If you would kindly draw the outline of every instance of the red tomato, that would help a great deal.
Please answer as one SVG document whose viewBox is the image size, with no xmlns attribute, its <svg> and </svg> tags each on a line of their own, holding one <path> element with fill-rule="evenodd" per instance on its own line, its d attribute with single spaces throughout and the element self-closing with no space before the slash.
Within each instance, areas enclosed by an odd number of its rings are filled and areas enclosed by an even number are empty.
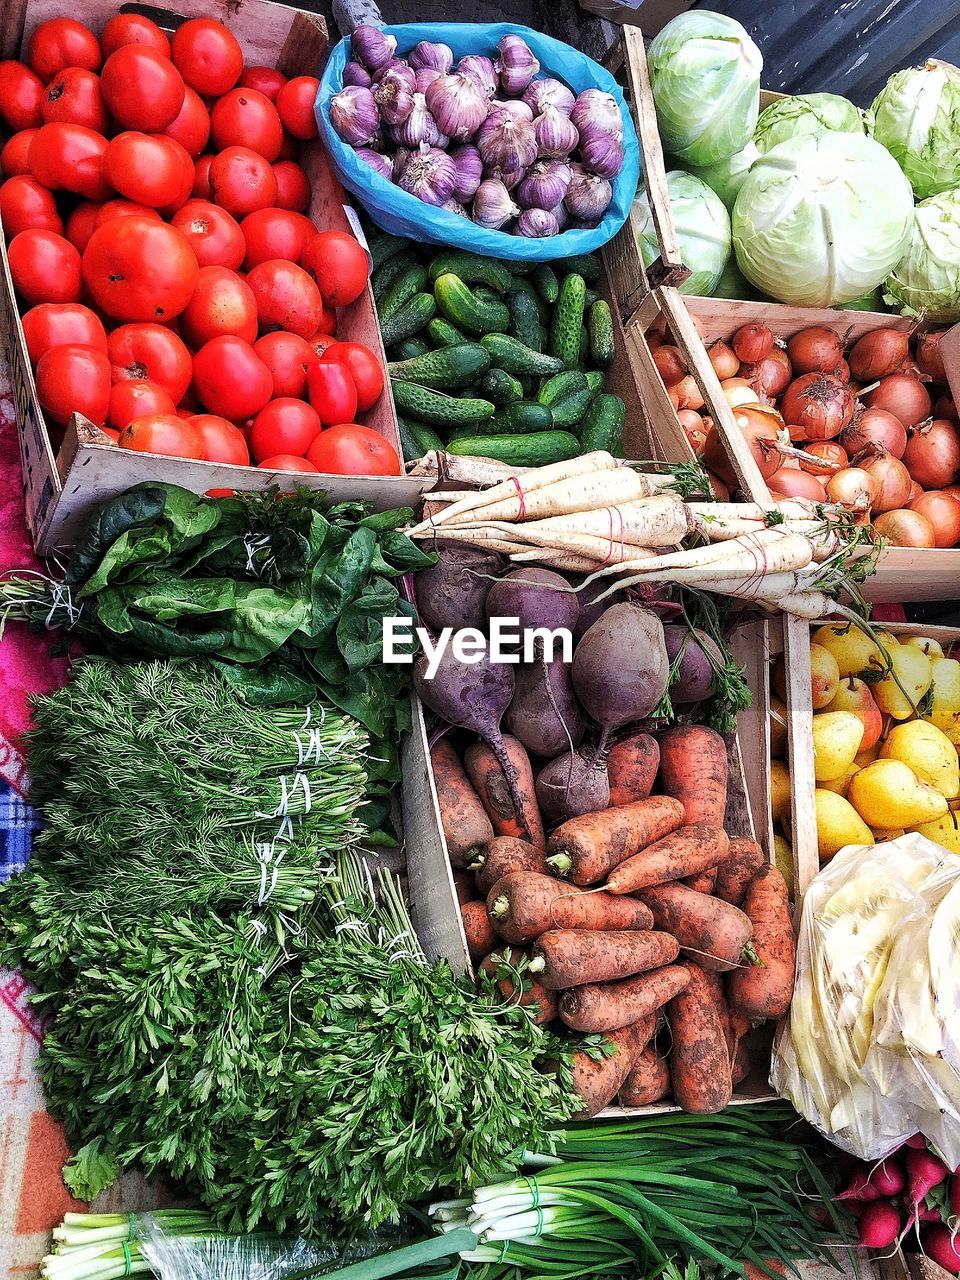
<svg viewBox="0 0 960 1280">
<path fill-rule="evenodd" d="M 78 250 L 82 254 L 96 226 L 96 219 L 100 210 L 104 207 L 100 202 L 88 201 L 80 201 L 68 216 L 64 233 L 66 237 Z"/>
<path fill-rule="evenodd" d="M 190 198 L 170 219 L 172 225 L 184 234 L 194 251 L 201 267 L 215 265 L 237 270 L 243 262 L 245 250 L 245 238 L 241 227 L 229 213 L 208 201 Z"/>
<path fill-rule="evenodd" d="M 197 430 L 200 436 L 202 448 L 202 456 L 206 461 L 236 465 L 250 465 L 250 456 L 246 440 L 238 428 L 224 418 L 210 414 L 201 414 L 190 417 L 189 421 Z"/>
<path fill-rule="evenodd" d="M 65 426 L 74 412 L 81 413 L 96 425 L 101 426 L 105 423 L 110 395 L 110 364 L 105 352 L 94 347 L 71 344 L 53 347 L 42 355 L 37 363 L 36 382 L 38 399 L 46 414 L 57 423 Z"/>
<path fill-rule="evenodd" d="M 277 194 L 277 181 L 269 162 L 254 151 L 242 146 L 233 146 L 223 150 L 213 158 L 209 170 L 210 198 L 233 215 L 241 217 L 253 211 L 274 206 Z"/>
<path fill-rule="evenodd" d="M 241 47 L 227 27 L 214 19 L 198 18 L 183 23 L 174 34 L 172 44 L 172 57 L 185 82 L 202 95 L 219 96 L 228 92 L 237 82 L 243 70 L 243 55 Z"/>
<path fill-rule="evenodd" d="M 277 110 L 269 98 L 253 89 L 235 88 L 216 102 L 210 114 L 211 134 L 216 149 L 221 150 L 231 146 L 245 146 L 272 162 L 279 154 L 283 140 L 283 130 Z"/>
<path fill-rule="evenodd" d="M 190 352 L 179 336 L 167 327 L 152 323 L 122 325 L 111 332 L 106 343 L 114 381 L 147 379 L 158 384 L 168 392 L 177 405 L 183 401 L 191 381 L 192 363 Z"/>
<path fill-rule="evenodd" d="M 73 18 L 53 18 L 39 24 L 31 35 L 28 47 L 28 62 L 43 82 L 47 83 L 66 67 L 76 67 L 98 72 L 102 62 L 100 45 L 93 33 L 85 26 Z"/>
<path fill-rule="evenodd" d="M 302 338 L 295 334 L 278 330 L 262 336 L 254 344 L 254 350 L 273 375 L 274 396 L 303 399 L 307 390 L 307 369 L 316 357 L 314 349 Z"/>
<path fill-rule="evenodd" d="M 77 345 L 95 348 L 107 354 L 108 347 L 106 331 L 100 318 L 88 307 L 78 304 L 40 304 L 27 311 L 21 320 L 29 357 L 34 368 L 42 355 L 54 347 L 65 345 Z"/>
<path fill-rule="evenodd" d="M 114 218 L 132 216 L 144 216 L 161 222 L 160 214 L 154 209 L 132 200 L 118 198 L 107 202 L 95 208 L 95 215 L 93 219 L 93 230 Z"/>
<path fill-rule="evenodd" d="M 103 174 L 103 158 L 107 148 L 107 140 L 100 134 L 83 126 L 66 123 L 50 123 L 42 126 L 31 142 L 29 154 L 30 167 L 35 179 L 48 189 L 69 191 L 91 200 L 105 200 L 113 193 Z"/>
<path fill-rule="evenodd" d="M 277 205 L 281 208 L 303 212 L 309 206 L 311 191 L 309 182 L 302 167 L 291 160 L 281 160 L 272 166 L 278 185 Z"/>
<path fill-rule="evenodd" d="M 353 423 L 341 423 L 319 433 L 308 450 L 307 457 L 322 472 L 330 474 L 380 475 L 402 475 L 400 459 L 393 445 L 375 430 Z"/>
<path fill-rule="evenodd" d="M 8 179 L 0 187 L 0 216 L 7 236 L 11 237 L 28 228 L 40 228 L 62 234 L 64 229 L 54 198 L 50 191 L 29 175 L 18 175 Z"/>
<path fill-rule="evenodd" d="M 101 76 L 101 87 L 105 103 L 118 124 L 126 128 L 155 132 L 166 129 L 177 117 L 184 103 L 185 91 L 183 79 L 168 57 L 155 49 L 141 44 L 126 44 L 107 57 Z"/>
<path fill-rule="evenodd" d="M 120 447 L 142 452 L 185 458 L 198 459 L 204 457 L 200 433 L 192 423 L 174 414 L 146 414 L 131 421 L 121 434 L 118 442 Z"/>
<path fill-rule="evenodd" d="M 105 426 L 100 427 L 100 431 L 116 444 L 119 440 L 120 432 L 112 428 Z"/>
<path fill-rule="evenodd" d="M 15 131 L 39 127 L 42 121 L 41 106 L 44 90 L 42 81 L 31 69 L 18 61 L 0 61 L 0 119 L 11 130 Z"/>
<path fill-rule="evenodd" d="M 104 134 L 108 132 L 110 121 L 101 93 L 99 76 L 82 68 L 69 67 L 58 73 L 44 91 L 41 107 L 42 118 L 45 123 L 62 122 L 78 124 Z"/>
<path fill-rule="evenodd" d="M 214 158 L 212 155 L 201 155 L 195 162 L 194 169 L 195 173 L 192 193 L 194 197 L 210 200 L 211 192 L 209 175 L 210 167 Z"/>
<path fill-rule="evenodd" d="M 224 266 L 213 265 L 200 268 L 196 288 L 190 301 L 180 317 L 181 331 L 187 342 L 197 349 L 214 338 L 226 334 L 237 336 L 251 344 L 256 340 L 258 331 L 256 301 L 250 287 L 240 275 Z"/>
<path fill-rule="evenodd" d="M 296 456 L 280 454 L 266 459 L 258 464 L 258 468 L 274 471 L 288 471 L 308 473 L 317 473 L 318 468 L 304 458 Z"/>
<path fill-rule="evenodd" d="M 182 145 L 194 161 L 200 156 L 207 144 L 210 134 L 210 118 L 203 100 L 191 87 L 185 85 L 185 94 L 182 106 L 177 116 L 163 131 L 165 135 L 174 139 Z"/>
<path fill-rule="evenodd" d="M 79 251 L 68 240 L 53 232 L 39 229 L 29 229 L 17 234 L 8 245 L 9 267 L 15 287 L 28 306 L 43 303 L 65 303 L 79 301 L 82 285 Z"/>
<path fill-rule="evenodd" d="M 336 342 L 336 338 L 321 328 L 308 339 L 308 344 L 319 359 L 327 349 Z"/>
<path fill-rule="evenodd" d="M 282 329 L 305 338 L 315 331 L 322 316 L 322 302 L 316 286 L 308 274 L 294 263 L 279 258 L 258 264 L 248 273 L 247 281 L 255 297 L 260 329 L 264 332 L 275 329 Z"/>
<path fill-rule="evenodd" d="M 146 46 L 168 57 L 170 56 L 170 41 L 160 27 L 149 19 L 136 13 L 115 15 L 107 21 L 101 34 L 101 44 L 104 57 L 108 57 L 118 49 L 131 44 Z"/>
<path fill-rule="evenodd" d="M 299 76 L 291 79 L 282 87 L 277 96 L 277 108 L 284 127 L 296 137 L 303 140 L 318 137 L 318 129 L 314 109 L 314 105 L 319 88 L 319 80 L 309 76 Z"/>
<path fill-rule="evenodd" d="M 281 453 L 304 457 L 309 446 L 321 430 L 321 423 L 317 412 L 308 404 L 298 399 L 287 397 L 272 399 L 256 416 L 249 434 L 249 446 L 251 455 L 257 463 Z"/>
<path fill-rule="evenodd" d="M 367 255 L 354 236 L 346 232 L 331 230 L 317 233 L 305 247 L 300 264 L 315 277 L 325 305 L 337 307 L 348 305 L 357 299 L 363 291 L 369 277 L 369 264 Z"/>
<path fill-rule="evenodd" d="M 350 373 L 345 365 L 335 362 L 323 362 L 319 359 L 308 367 L 308 392 L 310 401 L 325 426 L 352 421 L 357 411 L 357 390 Z"/>
<path fill-rule="evenodd" d="M 104 158 L 104 175 L 114 188 L 130 200 L 157 209 L 184 203 L 192 188 L 194 173 L 193 163 L 185 149 L 171 137 L 128 131 L 120 133 L 109 142 Z"/>
<path fill-rule="evenodd" d="M 83 256 L 83 277 L 92 297 L 101 311 L 119 321 L 166 321 L 181 313 L 189 301 L 196 286 L 199 270 L 196 257 L 185 236 L 175 228 L 147 217 L 133 216 L 113 219 L 93 232 Z"/>
<path fill-rule="evenodd" d="M 147 414 L 176 414 L 176 406 L 169 392 L 157 383 L 146 380 L 123 380 L 114 383 L 111 389 L 107 414 L 107 424 L 116 431 L 123 431 L 131 421 Z"/>
<path fill-rule="evenodd" d="M 357 388 L 358 410 L 364 411 L 372 407 L 379 397 L 383 388 L 383 371 L 379 360 L 372 350 L 363 344 L 355 342 L 335 342 L 322 353 L 319 360 L 326 361 L 333 360 L 345 365 L 349 371 Z"/>
<path fill-rule="evenodd" d="M 239 81 L 239 86 L 256 90 L 271 100 L 275 102 L 280 89 L 287 83 L 287 78 L 280 72 L 273 68 L 265 66 L 249 66 L 244 69 Z"/>
<path fill-rule="evenodd" d="M 29 161 L 28 157 L 30 144 L 37 131 L 37 128 L 27 128 L 14 133 L 7 141 L 0 151 L 0 172 L 5 177 L 29 174 Z"/>
<path fill-rule="evenodd" d="M 220 336 L 207 343 L 194 356 L 193 387 L 200 401 L 209 412 L 224 417 L 233 422 L 241 422 L 256 415 L 271 398 L 273 389 L 272 378 L 269 370 L 256 354 L 250 344 L 235 336 Z"/>
<path fill-rule="evenodd" d="M 336 311 L 331 307 L 324 306 L 324 311 L 316 334 L 322 336 L 334 336 L 336 333 Z M 331 344 L 324 343 L 324 349 Z"/>
<path fill-rule="evenodd" d="M 255 211 L 244 218 L 241 225 L 245 246 L 244 267 L 248 270 L 261 263 L 275 259 L 286 259 L 292 262 L 298 261 L 307 241 L 316 231 L 309 219 L 298 213 L 284 209 L 269 208 Z"/>
<path fill-rule="evenodd" d="M 283 141 L 279 158 L 280 161 L 297 159 L 299 143 L 297 139 L 291 134 L 284 129 Z"/>
</svg>

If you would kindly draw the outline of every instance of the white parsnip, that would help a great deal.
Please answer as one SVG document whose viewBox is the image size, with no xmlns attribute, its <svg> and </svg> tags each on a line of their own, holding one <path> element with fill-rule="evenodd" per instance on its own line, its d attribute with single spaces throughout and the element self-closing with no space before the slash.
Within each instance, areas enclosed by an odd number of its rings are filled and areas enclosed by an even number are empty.
<svg viewBox="0 0 960 1280">
<path fill-rule="evenodd" d="M 542 545 L 550 545 L 543 540 L 555 537 L 567 539 L 582 535 L 603 539 L 608 544 L 617 543 L 649 547 L 677 547 L 691 531 L 685 504 L 675 495 L 662 493 L 635 501 L 533 521 L 508 525 L 518 536 L 536 540 Z M 489 521 L 495 527 L 503 529 L 507 522 Z"/>
</svg>

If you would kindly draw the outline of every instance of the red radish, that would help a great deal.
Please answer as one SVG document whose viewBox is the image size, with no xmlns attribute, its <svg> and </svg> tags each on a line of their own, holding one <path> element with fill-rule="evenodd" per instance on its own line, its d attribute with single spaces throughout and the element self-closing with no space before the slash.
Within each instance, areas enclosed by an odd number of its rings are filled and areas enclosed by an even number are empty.
<svg viewBox="0 0 960 1280">
<path fill-rule="evenodd" d="M 936 1207 L 931 1208 L 924 1205 L 919 1208 L 918 1215 L 918 1219 L 921 1223 L 938 1222 L 942 1222 L 942 1217 L 940 1212 Z"/>
<path fill-rule="evenodd" d="M 939 1185 L 950 1172 L 945 1164 L 931 1152 L 911 1149 L 907 1153 L 904 1160 L 907 1176 L 908 1204 L 910 1208 L 910 1225 L 916 1220 L 919 1208 L 930 1190 Z"/>
<path fill-rule="evenodd" d="M 950 1181 L 949 1188 L 949 1201 L 951 1210 L 954 1216 L 960 1217 L 960 1173 L 955 1171 Z"/>
<path fill-rule="evenodd" d="M 884 1201 L 878 1201 L 867 1206 L 859 1220 L 859 1236 L 861 1244 L 871 1249 L 882 1249 L 893 1245 L 897 1240 L 901 1231 L 901 1220 L 899 1214 L 892 1204 Z"/>
<path fill-rule="evenodd" d="M 935 1225 L 925 1234 L 924 1247 L 926 1255 L 933 1261 L 955 1275 L 960 1274 L 960 1244 L 949 1228 L 943 1225 Z"/>
<path fill-rule="evenodd" d="M 838 1203 L 850 1200 L 875 1201 L 880 1198 L 880 1191 L 870 1183 L 866 1169 L 861 1168 L 854 1172 L 847 1187 L 834 1198 Z"/>
<path fill-rule="evenodd" d="M 877 1191 L 881 1197 L 894 1197 L 904 1190 L 906 1179 L 902 1165 L 891 1159 L 880 1162 L 870 1175 L 869 1182 Z"/>
<path fill-rule="evenodd" d="M 925 1137 L 922 1133 L 918 1132 L 914 1134 L 903 1143 L 903 1148 L 909 1148 L 919 1150 L 926 1150 L 926 1141 Z"/>
</svg>

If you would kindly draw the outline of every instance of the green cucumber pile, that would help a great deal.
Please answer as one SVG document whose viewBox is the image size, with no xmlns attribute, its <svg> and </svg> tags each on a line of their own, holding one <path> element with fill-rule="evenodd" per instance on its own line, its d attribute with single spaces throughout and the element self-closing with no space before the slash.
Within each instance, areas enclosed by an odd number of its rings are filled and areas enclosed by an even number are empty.
<svg viewBox="0 0 960 1280">
<path fill-rule="evenodd" d="M 597 255 L 572 257 L 549 264 L 504 263 L 462 251 L 439 251 L 396 237 L 378 234 L 370 243 L 375 265 L 372 282 L 380 320 L 405 461 L 413 461 L 431 450 L 481 456 L 520 466 L 539 466 L 600 448 L 621 455 L 625 407 L 621 398 L 605 392 L 606 372 L 614 357 L 612 316 L 607 302 L 594 290 L 602 269 Z"/>
</svg>

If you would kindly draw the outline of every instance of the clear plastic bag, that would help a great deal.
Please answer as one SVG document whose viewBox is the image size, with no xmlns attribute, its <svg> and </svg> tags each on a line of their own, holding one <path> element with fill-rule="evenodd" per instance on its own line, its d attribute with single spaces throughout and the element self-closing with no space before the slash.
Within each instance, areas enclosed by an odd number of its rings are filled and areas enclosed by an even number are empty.
<svg viewBox="0 0 960 1280">
<path fill-rule="evenodd" d="M 840 1147 L 866 1160 L 882 1159 L 916 1131 L 922 1131 L 953 1168 L 960 1162 L 960 858 L 918 834 L 911 834 L 871 847 L 853 846 L 841 852 L 815 877 L 804 898 L 798 949 L 797 982 L 790 1013 L 780 1027 L 774 1049 L 771 1083 L 803 1116 Z"/>
</svg>

